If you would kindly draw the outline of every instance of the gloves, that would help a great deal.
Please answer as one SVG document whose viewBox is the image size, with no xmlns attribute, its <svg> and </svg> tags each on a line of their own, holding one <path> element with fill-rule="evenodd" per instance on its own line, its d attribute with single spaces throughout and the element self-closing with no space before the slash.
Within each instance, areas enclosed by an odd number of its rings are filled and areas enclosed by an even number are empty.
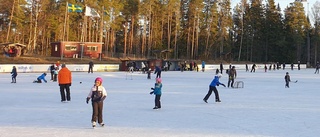
<svg viewBox="0 0 320 137">
<path fill-rule="evenodd" d="M 154 88 L 151 88 L 151 90 L 154 90 Z"/>
<path fill-rule="evenodd" d="M 149 93 L 151 94 L 151 95 L 155 92 L 153 91 Z"/>
<path fill-rule="evenodd" d="M 71 83 L 68 85 L 71 86 Z"/>
<path fill-rule="evenodd" d="M 103 102 L 105 100 L 106 96 L 103 96 L 100 100 L 100 102 Z"/>
<path fill-rule="evenodd" d="M 88 104 L 90 99 L 88 96 L 86 99 L 86 103 Z"/>
</svg>

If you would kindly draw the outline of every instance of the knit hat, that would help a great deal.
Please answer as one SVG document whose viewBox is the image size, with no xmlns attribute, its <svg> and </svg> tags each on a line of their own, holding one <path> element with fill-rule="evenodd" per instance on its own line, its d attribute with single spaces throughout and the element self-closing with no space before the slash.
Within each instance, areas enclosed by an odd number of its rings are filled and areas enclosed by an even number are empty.
<svg viewBox="0 0 320 137">
<path fill-rule="evenodd" d="M 220 79 L 222 76 L 223 75 L 219 73 L 215 76 L 218 76 Z"/>
<path fill-rule="evenodd" d="M 161 78 L 156 78 L 156 82 L 160 82 L 161 83 L 162 82 Z"/>
<path fill-rule="evenodd" d="M 101 84 L 103 81 L 101 77 L 97 77 L 95 80 L 95 82 L 98 81 L 100 81 Z"/>
</svg>

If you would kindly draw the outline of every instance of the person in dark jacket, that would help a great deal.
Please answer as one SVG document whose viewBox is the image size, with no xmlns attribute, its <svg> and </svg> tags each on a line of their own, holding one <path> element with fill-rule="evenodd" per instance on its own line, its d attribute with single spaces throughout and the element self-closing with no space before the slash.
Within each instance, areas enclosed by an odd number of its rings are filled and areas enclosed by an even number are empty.
<svg viewBox="0 0 320 137">
<path fill-rule="evenodd" d="M 49 70 L 51 74 L 51 81 L 55 80 L 54 79 L 54 74 L 56 69 L 54 68 L 56 68 L 54 62 L 49 68 Z"/>
<path fill-rule="evenodd" d="M 252 67 L 251 72 L 255 72 L 256 64 L 253 64 Z"/>
<path fill-rule="evenodd" d="M 290 81 L 290 76 L 288 72 L 286 72 L 285 78 L 284 76 L 285 81 L 286 85 L 285 83 L 285 88 L 289 88 L 289 83 L 291 80 Z"/>
<path fill-rule="evenodd" d="M 93 73 L 93 69 L 94 65 L 93 61 L 91 61 L 90 60 L 89 65 L 88 73 L 91 73 L 89 72 Z"/>
<path fill-rule="evenodd" d="M 94 126 L 95 128 L 97 119 L 100 126 L 104 126 L 103 119 L 103 102 L 107 96 L 107 94 L 106 90 L 102 85 L 102 78 L 98 77 L 95 79 L 95 83 L 94 85 L 91 89 L 86 99 L 86 103 L 88 104 L 90 99 L 91 99 L 93 112 L 92 114 L 92 118 L 91 120 L 93 128 Z"/>
<path fill-rule="evenodd" d="M 220 66 L 220 72 L 222 75 L 223 71 L 223 65 L 221 61 Z"/>
<path fill-rule="evenodd" d="M 155 107 L 152 109 L 159 109 L 161 108 L 161 104 L 160 100 L 162 93 L 161 88 L 162 90 L 162 85 L 161 81 L 162 82 L 161 78 L 156 78 L 156 82 L 154 88 L 150 88 L 154 91 L 150 92 L 151 96 L 153 93 L 155 96 Z"/>
<path fill-rule="evenodd" d="M 41 74 L 37 79 L 37 80 L 33 81 L 33 83 L 42 83 L 42 79 L 46 84 L 47 82 L 47 80 L 45 78 L 47 74 L 45 73 Z"/>
<path fill-rule="evenodd" d="M 225 87 L 226 87 L 224 84 L 219 82 L 219 80 L 222 76 L 222 74 L 217 74 L 219 75 L 215 75 L 214 79 L 212 81 L 209 86 L 209 90 L 205 97 L 204 97 L 203 101 L 206 103 L 208 103 L 207 101 L 212 93 L 213 90 L 215 94 L 215 101 L 217 102 L 221 102 L 220 97 L 219 99 L 219 94 L 217 88 L 215 87 L 221 85 Z"/>
<path fill-rule="evenodd" d="M 156 65 L 154 74 L 156 74 L 156 78 L 161 78 L 161 71 L 162 71 L 160 67 L 158 65 L 157 67 Z"/>
<path fill-rule="evenodd" d="M 236 78 L 237 74 L 235 67 L 236 66 L 232 66 L 231 70 L 228 72 L 229 77 L 228 80 L 228 89 L 230 87 L 230 83 L 232 88 L 233 88 L 234 83 L 234 79 Z"/>
<path fill-rule="evenodd" d="M 13 66 L 13 68 L 11 72 L 12 78 L 12 82 L 10 83 L 16 83 L 16 79 L 17 75 L 18 75 L 17 70 L 15 66 Z"/>
</svg>

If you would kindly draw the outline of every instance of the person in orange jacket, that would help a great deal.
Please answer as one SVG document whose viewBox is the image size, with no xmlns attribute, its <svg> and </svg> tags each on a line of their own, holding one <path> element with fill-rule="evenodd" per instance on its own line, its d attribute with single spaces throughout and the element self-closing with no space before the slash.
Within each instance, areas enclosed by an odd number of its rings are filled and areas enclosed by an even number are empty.
<svg viewBox="0 0 320 137">
<path fill-rule="evenodd" d="M 65 64 L 62 64 L 62 69 L 59 71 L 58 76 L 58 81 L 60 88 L 61 102 L 71 101 L 70 92 L 70 87 L 72 82 L 72 78 L 71 71 L 67 68 Z"/>
</svg>

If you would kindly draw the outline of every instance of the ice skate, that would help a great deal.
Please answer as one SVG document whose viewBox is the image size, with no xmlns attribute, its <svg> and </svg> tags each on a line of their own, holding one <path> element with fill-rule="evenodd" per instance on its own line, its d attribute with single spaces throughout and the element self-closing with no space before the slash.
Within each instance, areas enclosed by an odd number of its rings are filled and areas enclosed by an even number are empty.
<svg viewBox="0 0 320 137">
<path fill-rule="evenodd" d="M 207 103 L 208 103 L 207 100 L 203 99 L 204 102 Z"/>
<path fill-rule="evenodd" d="M 104 123 L 100 123 L 98 124 L 102 127 L 104 127 L 105 124 Z"/>
<path fill-rule="evenodd" d="M 94 120 L 92 123 L 92 127 L 96 127 L 96 122 Z"/>
</svg>

